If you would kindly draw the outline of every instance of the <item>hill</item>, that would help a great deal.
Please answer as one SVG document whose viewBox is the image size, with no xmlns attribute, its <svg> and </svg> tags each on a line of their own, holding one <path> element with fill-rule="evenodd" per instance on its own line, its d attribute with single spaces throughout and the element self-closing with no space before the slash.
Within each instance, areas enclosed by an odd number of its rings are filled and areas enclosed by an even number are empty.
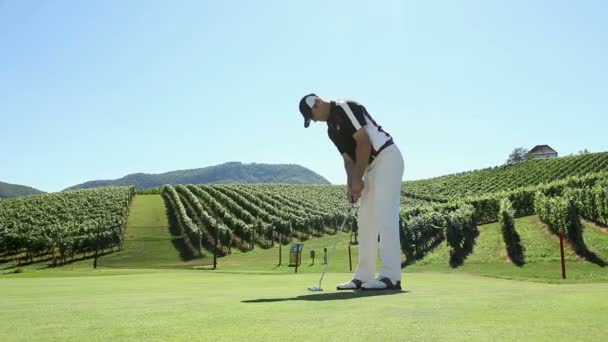
<svg viewBox="0 0 608 342">
<path fill-rule="evenodd" d="M 0 182 L 0 198 L 8 198 L 44 193 L 44 192 L 34 188 L 26 186 Z"/>
<path fill-rule="evenodd" d="M 111 186 L 134 186 L 141 189 L 158 187 L 167 184 L 195 184 L 218 183 L 277 183 L 300 184 L 331 184 L 325 178 L 306 168 L 295 164 L 260 164 L 256 163 L 246 164 L 239 162 L 230 162 L 224 164 L 196 169 L 174 171 L 158 174 L 135 173 L 116 180 L 97 180 L 87 182 L 65 189 L 69 190 Z"/>
<path fill-rule="evenodd" d="M 601 171 L 608 170 L 608 152 L 602 152 L 556 158 L 531 160 L 509 165 L 505 165 L 422 180 L 403 182 L 402 191 L 405 196 L 416 198 L 444 200 L 466 196 L 471 196 L 511 190 L 527 186 L 533 186 L 543 183 L 547 183 L 563 179 L 572 176 L 580 176 Z"/>
</svg>

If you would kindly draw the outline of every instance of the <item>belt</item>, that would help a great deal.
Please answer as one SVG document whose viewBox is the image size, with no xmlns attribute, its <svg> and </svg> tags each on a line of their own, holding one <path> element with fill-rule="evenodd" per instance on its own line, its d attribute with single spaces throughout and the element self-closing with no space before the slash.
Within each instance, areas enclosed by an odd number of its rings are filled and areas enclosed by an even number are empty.
<svg viewBox="0 0 608 342">
<path fill-rule="evenodd" d="M 378 149 L 379 150 L 374 153 L 376 154 L 370 154 L 370 158 L 369 163 L 370 163 L 386 148 L 394 144 L 394 142 L 392 138 L 389 140 Z"/>
</svg>

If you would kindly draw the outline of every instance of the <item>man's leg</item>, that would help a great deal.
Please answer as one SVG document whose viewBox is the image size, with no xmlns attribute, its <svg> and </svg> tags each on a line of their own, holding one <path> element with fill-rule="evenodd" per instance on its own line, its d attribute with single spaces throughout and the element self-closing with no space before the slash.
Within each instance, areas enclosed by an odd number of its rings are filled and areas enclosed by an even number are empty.
<svg viewBox="0 0 608 342">
<path fill-rule="evenodd" d="M 380 271 L 381 276 L 389 278 L 394 284 L 401 279 L 401 250 L 399 232 L 399 226 L 400 204 L 402 179 L 404 168 L 403 158 L 398 148 L 394 144 L 394 148 L 387 149 L 386 159 L 378 167 L 377 176 L 380 180 L 377 183 L 377 190 L 379 194 L 376 200 L 377 205 L 376 207 L 377 221 L 379 225 L 380 235 L 381 253 L 383 265 Z"/>
<path fill-rule="evenodd" d="M 360 208 L 358 214 L 358 229 L 359 251 L 359 264 L 354 277 L 364 282 L 374 279 L 376 267 L 378 242 L 377 238 L 378 234 L 378 227 L 374 223 L 374 188 L 374 176 L 366 172 L 364 179 L 364 188 L 360 200 Z"/>
<path fill-rule="evenodd" d="M 381 254 L 383 266 L 380 271 L 380 277 L 387 277 L 394 286 L 401 280 L 401 250 L 399 232 L 399 220 L 401 189 L 403 170 L 403 159 L 399 150 L 394 144 L 381 153 L 374 167 L 374 175 L 376 179 L 374 190 L 374 197 L 375 203 L 373 220 L 378 227 L 380 234 Z M 387 286 L 375 280 L 373 283 L 367 284 L 371 288 L 383 288 Z"/>
</svg>

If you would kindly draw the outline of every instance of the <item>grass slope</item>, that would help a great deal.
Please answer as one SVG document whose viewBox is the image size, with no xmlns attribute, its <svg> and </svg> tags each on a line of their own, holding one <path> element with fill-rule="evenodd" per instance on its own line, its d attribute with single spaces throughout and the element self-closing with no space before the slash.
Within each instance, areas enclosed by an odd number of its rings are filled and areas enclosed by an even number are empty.
<svg viewBox="0 0 608 342">
<path fill-rule="evenodd" d="M 559 240 L 557 236 L 550 233 L 536 215 L 515 219 L 516 228 L 525 249 L 525 264 L 520 267 L 512 263 L 507 257 L 499 223 L 480 226 L 480 234 L 476 242 L 475 249 L 462 266 L 452 270 L 448 264 L 449 256 L 449 249 L 446 244 L 442 244 L 424 259 L 406 269 L 410 271 L 436 271 L 456 273 L 468 273 L 486 276 L 558 283 L 608 281 L 608 267 L 602 267 L 582 259 L 574 253 L 571 247 L 566 244 L 565 255 L 567 274 L 567 280 L 561 280 L 561 269 L 559 245 Z M 590 224 L 586 224 L 584 236 L 588 247 L 604 260 L 608 262 L 608 235 Z"/>
<path fill-rule="evenodd" d="M 596 225 L 587 221 L 583 221 L 584 229 L 584 233 L 583 233 L 586 245 L 590 250 L 598 255 L 604 262 L 608 263 L 608 229 Z"/>
<path fill-rule="evenodd" d="M 539 220 L 536 215 L 516 219 L 516 227 L 525 250 L 525 264 L 521 267 L 515 265 L 507 258 L 499 225 L 495 223 L 478 227 L 480 231 L 473 253 L 469 255 L 462 266 L 453 269 L 449 265 L 449 248 L 444 242 L 423 259 L 404 269 L 404 280 L 409 279 L 409 273 L 428 272 L 464 273 L 502 278 L 529 280 L 541 282 L 559 283 L 608 282 L 608 267 L 602 267 L 580 258 L 567 245 L 566 254 L 568 280 L 561 280 L 559 241 Z M 172 242 L 180 240 L 170 234 L 166 217 L 164 204 L 160 195 L 137 195 L 132 204 L 123 251 L 100 257 L 100 267 L 149 268 L 208 268 L 212 261 L 212 254 L 205 251 L 205 258 L 183 262 Z M 273 248 L 263 249 L 256 247 L 254 251 L 242 252 L 234 249 L 232 254 L 218 259 L 218 270 L 224 272 L 270 274 L 294 274 L 295 268 L 289 266 L 289 245 L 282 245 L 282 264 L 278 266 L 279 256 L 279 247 L 277 243 Z M 297 272 L 319 275 L 325 266 L 323 262 L 323 248 L 327 248 L 329 254 L 335 241 L 335 236 L 326 236 L 305 241 L 302 262 Z M 608 262 L 608 236 L 607 231 L 586 222 L 584 236 L 588 247 L 602 259 Z M 348 250 L 349 233 L 341 233 L 335 254 L 330 261 L 329 273 L 341 272 L 346 281 L 350 276 Z M 91 259 L 69 265 L 65 269 L 86 271 L 92 267 Z M 351 246 L 352 268 L 356 269 L 358 261 L 358 246 Z M 27 273 L 43 267 L 37 264 L 22 269 Z M 313 265 L 310 256 L 311 249 L 317 254 Z M 1 273 L 15 271 L 4 266 Z M 379 257 L 377 270 L 381 263 Z"/>
<path fill-rule="evenodd" d="M 558 237 L 550 233 L 536 215 L 516 219 L 516 227 L 525 250 L 525 264 L 521 267 L 512 263 L 507 257 L 499 224 L 497 223 L 480 226 L 480 233 L 473 253 L 468 256 L 463 265 L 457 268 L 451 268 L 449 264 L 449 247 L 444 242 L 422 260 L 404 269 L 405 279 L 411 272 L 429 272 L 466 273 L 494 277 L 556 283 L 608 282 L 608 267 L 602 267 L 581 258 L 567 245 L 565 251 L 565 257 L 567 265 L 567 280 L 562 280 Z M 257 248 L 253 251 L 244 253 L 237 252 L 219 259 L 219 269 L 228 272 L 257 273 L 294 273 L 294 267 L 288 267 L 289 246 L 282 246 L 282 265 L 278 267 L 279 249 L 278 245 L 266 250 Z M 325 265 L 322 263 L 323 247 L 327 248 L 329 253 L 335 240 L 335 236 L 326 236 L 304 241 L 304 250 L 299 273 L 320 273 Z M 590 224 L 585 223 L 585 239 L 589 248 L 605 261 L 608 261 L 608 233 Z M 348 251 L 348 233 L 341 233 L 333 260 L 330 260 L 329 272 L 349 272 Z M 358 257 L 358 246 L 351 246 L 353 270 L 357 268 Z M 313 266 L 310 256 L 310 250 L 315 250 L 316 254 L 315 264 Z M 381 265 L 379 257 L 377 267 L 378 271 Z"/>
<path fill-rule="evenodd" d="M 454 269 L 449 266 L 449 247 L 444 242 L 422 260 L 404 269 L 404 273 L 419 272 L 429 272 L 467 273 L 494 277 L 557 283 L 600 282 L 608 281 L 608 267 L 601 267 L 578 257 L 570 247 L 566 245 L 567 280 L 561 279 L 559 244 L 558 236 L 552 235 L 536 215 L 515 219 L 516 227 L 524 248 L 525 264 L 521 267 L 511 263 L 506 254 L 499 223 L 479 226 L 480 233 L 473 251 L 462 266 Z M 124 252 L 115 253 L 102 258 L 100 264 L 106 267 L 193 267 L 210 264 L 212 260 L 210 252 L 205 258 L 184 263 L 180 261 L 176 250 L 169 242 L 170 237 L 164 212 L 164 205 L 159 195 L 138 195 L 135 199 L 129 220 Z M 289 274 L 295 271 L 295 267 L 289 267 L 289 245 L 282 245 L 282 262 L 279 266 L 279 247 L 277 243 L 274 248 L 266 249 L 257 248 L 248 252 L 240 252 L 234 249 L 232 254 L 218 259 L 218 269 L 227 272 L 246 273 Z M 323 248 L 327 248 L 328 258 L 336 236 L 327 235 L 323 237 L 303 241 L 304 245 L 302 264 L 298 269 L 298 273 L 312 273 L 319 274 L 325 266 L 323 262 Z M 595 252 L 603 261 L 608 261 L 608 235 L 606 231 L 589 223 L 585 223 L 585 239 L 589 249 Z M 329 272 L 350 272 L 348 253 L 349 238 L 348 233 L 341 233 L 334 256 L 330 261 Z M 355 271 L 358 261 L 358 246 L 351 246 L 352 267 Z M 315 251 L 316 255 L 314 265 L 310 256 L 311 249 Z M 379 257 L 377 270 L 381 264 Z"/>
<path fill-rule="evenodd" d="M 129 218 L 128 218 L 123 251 L 110 254 L 100 258 L 99 263 L 100 267 L 186 267 L 209 264 L 209 258 L 192 260 L 187 262 L 183 262 L 178 251 L 174 245 L 180 243 L 181 237 L 171 235 L 169 228 L 164 203 L 160 195 L 136 195 L 131 205 Z M 206 255 L 213 255 L 207 251 Z"/>
</svg>

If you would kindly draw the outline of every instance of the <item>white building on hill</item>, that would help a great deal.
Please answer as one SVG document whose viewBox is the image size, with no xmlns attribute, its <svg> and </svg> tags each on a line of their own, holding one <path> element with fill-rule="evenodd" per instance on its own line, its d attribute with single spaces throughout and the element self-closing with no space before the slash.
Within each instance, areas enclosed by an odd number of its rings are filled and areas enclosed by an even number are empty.
<svg viewBox="0 0 608 342">
<path fill-rule="evenodd" d="M 558 157 L 558 153 L 548 145 L 538 145 L 531 149 L 528 153 L 529 156 L 535 159 L 545 159 L 554 157 Z"/>
</svg>

